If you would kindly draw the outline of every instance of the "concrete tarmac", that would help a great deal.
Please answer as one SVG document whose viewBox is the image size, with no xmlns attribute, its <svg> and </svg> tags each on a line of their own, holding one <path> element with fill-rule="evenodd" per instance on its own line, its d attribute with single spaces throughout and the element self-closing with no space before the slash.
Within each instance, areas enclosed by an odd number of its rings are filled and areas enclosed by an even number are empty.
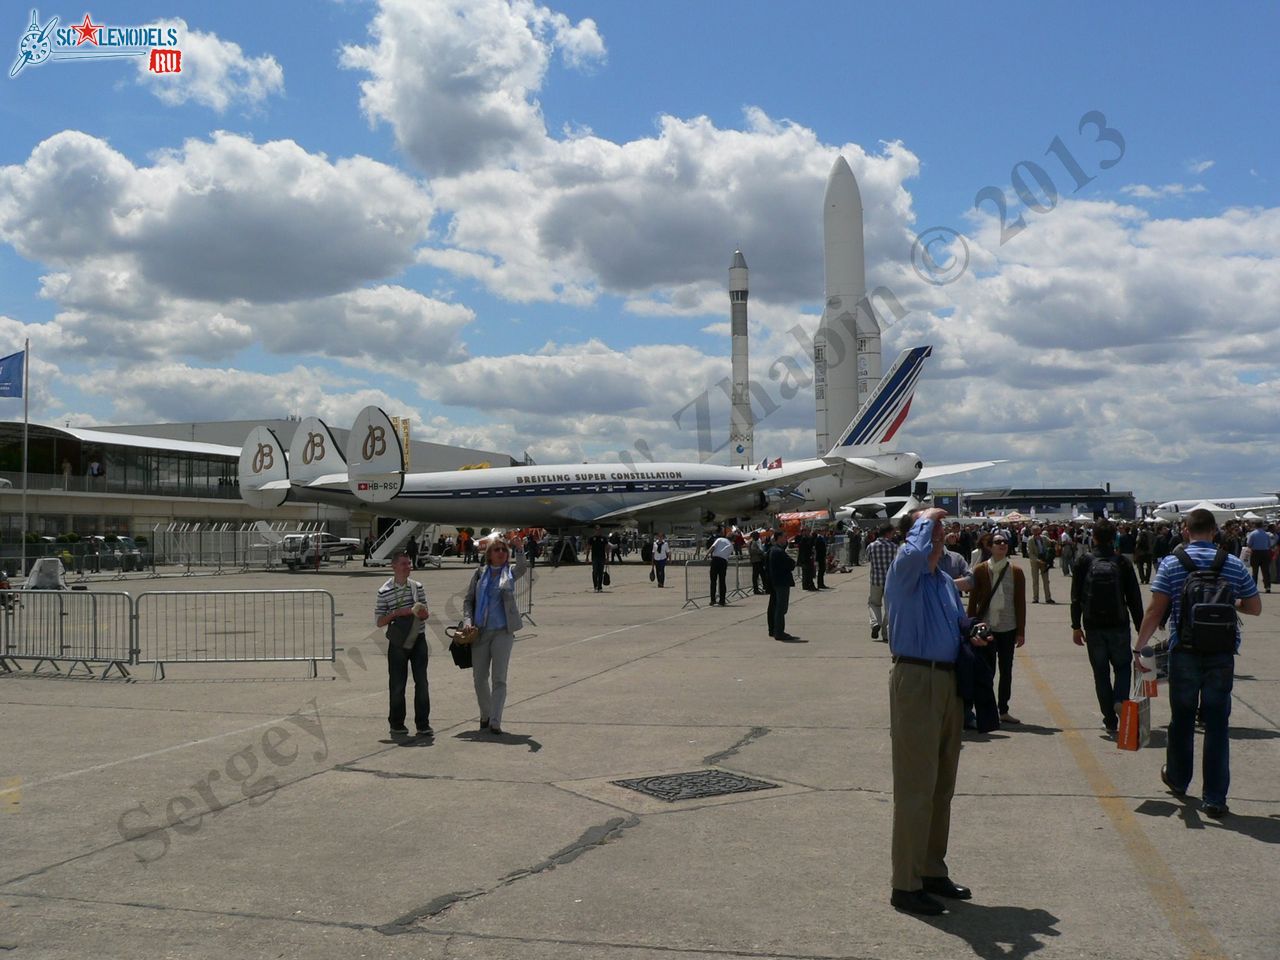
<svg viewBox="0 0 1280 960">
<path fill-rule="evenodd" d="M 867 567 L 830 577 L 824 593 L 794 591 L 789 630 L 809 642 L 783 645 L 766 637 L 763 596 L 685 610 L 681 569 L 658 591 L 641 564 L 622 564 L 604 594 L 591 591 L 589 567 L 537 568 L 533 620 L 515 644 L 503 738 L 480 733 L 470 673 L 456 669 L 436 634 L 430 664 L 433 740 L 388 738 L 385 658 L 372 622 L 373 593 L 388 573 L 362 569 L 95 584 L 94 590 L 327 588 L 338 598 L 340 655 L 312 681 L 301 664 L 175 665 L 159 683 L 143 668 L 134 683 L 15 674 L 0 677 L 0 952 L 16 958 L 437 958 L 631 960 L 738 958 L 1259 958 L 1280 957 L 1280 654 L 1277 605 L 1246 621 L 1232 711 L 1232 815 L 1218 823 L 1198 812 L 1199 777 L 1181 801 L 1160 784 L 1168 688 L 1153 703 L 1153 745 L 1137 753 L 1119 752 L 1102 728 L 1085 651 L 1070 642 L 1067 577 L 1052 575 L 1056 605 L 1029 605 L 1028 644 L 1017 653 L 1012 711 L 1023 724 L 966 738 L 954 807 L 949 868 L 975 897 L 928 921 L 896 912 L 888 905 L 891 804 L 886 645 L 871 641 L 866 615 Z M 752 792 L 669 802 L 621 787 L 613 781 L 707 770 L 738 774 L 770 785 Z M 468 568 L 423 571 L 437 629 L 458 616 Z"/>
</svg>

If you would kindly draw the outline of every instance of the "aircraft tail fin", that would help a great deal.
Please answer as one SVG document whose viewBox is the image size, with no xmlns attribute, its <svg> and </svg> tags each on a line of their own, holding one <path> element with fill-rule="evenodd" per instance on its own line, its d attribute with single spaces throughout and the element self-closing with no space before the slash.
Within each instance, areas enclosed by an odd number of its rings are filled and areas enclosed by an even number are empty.
<svg viewBox="0 0 1280 960">
<path fill-rule="evenodd" d="M 349 435 L 346 453 L 348 481 L 351 490 L 360 500 L 371 503 L 380 503 L 394 499 L 402 490 L 404 479 L 404 459 L 399 434 L 389 417 L 379 406 L 367 406 L 359 413 Z"/>
<path fill-rule="evenodd" d="M 284 447 L 271 429 L 260 424 L 250 432 L 243 445 L 238 468 L 240 496 L 245 502 L 258 509 L 273 509 L 284 503 L 290 493 L 289 470 Z"/>
<path fill-rule="evenodd" d="M 892 439 L 908 415 L 915 388 L 926 359 L 931 356 L 932 346 L 920 346 L 903 351 L 858 412 L 854 419 L 843 432 L 827 456 L 846 457 L 872 451 L 877 452 Z"/>
<path fill-rule="evenodd" d="M 300 422 L 296 428 L 289 452 L 290 478 L 293 483 L 305 486 L 323 477 L 346 473 L 346 462 L 340 447 L 327 425 L 317 417 L 308 417 Z"/>
</svg>

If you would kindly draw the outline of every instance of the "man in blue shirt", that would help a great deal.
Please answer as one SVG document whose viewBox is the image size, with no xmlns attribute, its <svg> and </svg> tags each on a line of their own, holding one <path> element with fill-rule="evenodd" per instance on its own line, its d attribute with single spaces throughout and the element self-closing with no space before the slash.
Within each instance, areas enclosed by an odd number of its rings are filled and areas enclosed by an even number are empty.
<svg viewBox="0 0 1280 960">
<path fill-rule="evenodd" d="M 1250 550 L 1250 566 L 1252 578 L 1256 586 L 1260 568 L 1266 593 L 1271 593 L 1271 552 L 1275 544 L 1274 538 L 1267 530 L 1264 521 L 1258 520 L 1246 539 L 1246 544 Z"/>
<path fill-rule="evenodd" d="M 888 607 L 888 632 L 893 664 L 890 680 L 890 710 L 894 797 L 891 904 L 898 909 L 926 915 L 942 914 L 944 906 L 930 894 L 956 899 L 970 899 L 972 891 L 951 881 L 945 861 L 949 835 L 950 811 L 961 743 L 963 710 L 955 672 L 963 635 L 971 626 L 953 579 L 940 566 L 945 544 L 941 521 L 947 511 L 935 508 L 920 513 L 897 552 L 886 578 L 885 597 Z M 975 645 L 985 646 L 985 639 L 974 639 Z"/>
<path fill-rule="evenodd" d="M 1136 640 L 1135 658 L 1169 613 L 1170 646 L 1169 683 L 1171 717 L 1168 731 L 1165 766 L 1161 769 L 1161 779 L 1174 794 L 1185 794 L 1194 768 L 1194 727 L 1198 704 L 1202 710 L 1205 727 L 1203 750 L 1202 789 L 1203 810 L 1209 817 L 1220 818 L 1230 812 L 1226 802 L 1229 785 L 1229 720 L 1234 673 L 1234 653 L 1197 653 L 1180 642 L 1181 595 L 1189 573 L 1174 553 L 1164 558 L 1151 585 L 1152 594 Z M 1213 542 L 1217 524 L 1210 510 L 1196 509 L 1187 514 L 1185 524 L 1189 540 L 1185 548 L 1186 554 L 1199 569 L 1211 568 L 1219 550 Z M 1261 612 L 1261 600 L 1256 586 L 1239 558 L 1227 554 L 1220 575 L 1232 586 L 1237 612 L 1254 616 Z M 1238 652 L 1240 635 L 1237 623 L 1235 647 Z"/>
</svg>

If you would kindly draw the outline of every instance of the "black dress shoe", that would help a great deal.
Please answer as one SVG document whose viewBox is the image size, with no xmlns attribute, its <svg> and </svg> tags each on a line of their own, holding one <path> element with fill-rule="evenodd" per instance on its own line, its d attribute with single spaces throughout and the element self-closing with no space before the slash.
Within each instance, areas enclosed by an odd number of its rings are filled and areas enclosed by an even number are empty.
<svg viewBox="0 0 1280 960">
<path fill-rule="evenodd" d="M 1178 796 L 1184 796 L 1186 792 L 1185 788 L 1181 789 L 1174 786 L 1168 778 L 1166 765 L 1162 765 L 1160 772 L 1160 778 L 1162 782 L 1168 789 L 1172 793 Z"/>
<path fill-rule="evenodd" d="M 921 877 L 923 889 L 926 893 L 951 899 L 968 900 L 972 898 L 972 893 L 971 889 L 954 883 L 949 877 Z"/>
<path fill-rule="evenodd" d="M 1230 813 L 1229 807 L 1225 803 L 1221 804 L 1205 803 L 1202 808 L 1205 815 L 1211 818 L 1220 820 Z"/>
<path fill-rule="evenodd" d="M 782 642 L 789 643 L 805 643 L 808 642 L 799 637 L 785 632 L 784 634 L 775 638 L 776 639 Z"/>
<path fill-rule="evenodd" d="M 945 912 L 946 907 L 923 890 L 911 891 L 900 890 L 895 888 L 892 892 L 890 901 L 892 906 L 900 910 L 912 913 L 929 916 L 936 916 Z"/>
</svg>

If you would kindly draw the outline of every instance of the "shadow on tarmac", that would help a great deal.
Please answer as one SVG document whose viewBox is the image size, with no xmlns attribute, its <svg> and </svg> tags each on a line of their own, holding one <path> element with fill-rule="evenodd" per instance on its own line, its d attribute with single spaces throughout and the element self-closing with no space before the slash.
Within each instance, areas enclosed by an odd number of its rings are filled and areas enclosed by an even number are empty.
<svg viewBox="0 0 1280 960">
<path fill-rule="evenodd" d="M 1020 733 L 1028 733 L 1038 735 L 1055 735 L 1062 732 L 1061 728 L 1044 726 L 1023 721 L 1015 725 L 1008 725 L 1002 724 L 999 729 L 1007 732 L 1012 735 L 1016 735 Z"/>
<path fill-rule="evenodd" d="M 455 734 L 454 739 L 487 744 L 512 746 L 527 745 L 530 753 L 538 753 L 542 748 L 542 744 L 528 735 L 519 735 L 505 732 L 496 736 L 487 731 L 469 730 Z"/>
<path fill-rule="evenodd" d="M 1266 844 L 1280 844 L 1280 814 L 1265 816 L 1244 815 L 1233 813 L 1229 814 L 1221 821 L 1208 820 L 1201 815 L 1198 801 L 1191 798 L 1182 798 L 1180 802 L 1147 800 L 1134 809 L 1136 813 L 1156 817 L 1180 816 L 1188 829 L 1201 830 L 1211 827 L 1236 832 Z"/>
<path fill-rule="evenodd" d="M 942 917 L 920 919 L 941 931 L 964 940 L 981 960 L 1023 960 L 1046 945 L 1040 938 L 1061 936 L 1061 932 L 1054 928 L 1060 919 L 1043 909 L 1008 906 L 988 906 L 968 901 L 956 902 L 947 900 L 948 914 Z"/>
</svg>

